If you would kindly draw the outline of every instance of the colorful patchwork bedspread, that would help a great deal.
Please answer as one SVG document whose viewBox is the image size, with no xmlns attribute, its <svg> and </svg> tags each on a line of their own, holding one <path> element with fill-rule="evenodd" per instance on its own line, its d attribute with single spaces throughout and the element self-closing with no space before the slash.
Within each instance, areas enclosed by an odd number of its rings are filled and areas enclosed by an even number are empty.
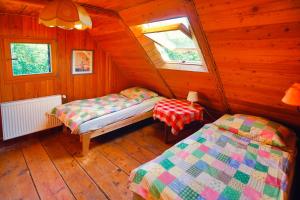
<svg viewBox="0 0 300 200">
<path fill-rule="evenodd" d="M 145 199 L 200 200 L 204 199 L 211 200 L 227 200 L 246 199 L 250 200 L 263 199 L 285 199 L 288 184 L 287 175 L 292 158 L 291 154 L 271 146 L 262 144 L 244 137 L 219 129 L 214 124 L 207 124 L 197 132 L 166 151 L 162 155 L 151 161 L 132 171 L 130 178 L 130 189 Z"/>
<path fill-rule="evenodd" d="M 55 107 L 50 113 L 55 116 L 60 120 L 68 127 L 71 129 L 72 133 L 76 133 L 79 126 L 83 123 L 87 121 L 104 115 L 124 109 L 140 103 L 133 99 L 130 99 L 118 94 L 112 94 L 98 98 L 89 99 L 83 100 L 79 100 L 75 101 Z"/>
</svg>

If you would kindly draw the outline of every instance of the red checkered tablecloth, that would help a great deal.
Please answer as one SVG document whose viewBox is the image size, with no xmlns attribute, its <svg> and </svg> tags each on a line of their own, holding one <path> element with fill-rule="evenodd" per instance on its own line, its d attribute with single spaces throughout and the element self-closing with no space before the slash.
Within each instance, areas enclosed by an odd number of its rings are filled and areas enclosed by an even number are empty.
<svg viewBox="0 0 300 200">
<path fill-rule="evenodd" d="M 184 100 L 170 99 L 166 99 L 157 103 L 154 108 L 153 113 L 153 117 L 154 119 L 158 119 L 163 122 L 172 127 L 171 132 L 175 135 L 181 130 L 183 129 L 185 125 L 197 120 L 203 120 L 203 109 L 200 105 L 196 104 L 194 104 L 192 108 L 192 106 L 190 106 L 190 102 Z"/>
</svg>

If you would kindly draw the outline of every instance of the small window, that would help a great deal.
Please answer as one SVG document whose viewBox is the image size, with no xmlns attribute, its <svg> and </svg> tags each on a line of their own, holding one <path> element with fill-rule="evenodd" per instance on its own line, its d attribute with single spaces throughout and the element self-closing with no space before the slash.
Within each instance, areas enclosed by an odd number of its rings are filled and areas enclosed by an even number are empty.
<svg viewBox="0 0 300 200">
<path fill-rule="evenodd" d="M 154 43 L 163 60 L 169 64 L 178 64 L 191 65 L 204 66 L 205 64 L 203 59 L 202 54 L 195 39 L 188 20 L 185 16 L 184 18 L 179 18 L 151 23 L 143 25 L 143 34 L 147 37 L 151 39 Z M 198 67 L 200 72 L 201 67 Z"/>
<path fill-rule="evenodd" d="M 52 72 L 51 59 L 51 46 L 50 44 L 36 43 L 38 44 L 30 43 L 10 43 L 11 56 L 12 64 L 12 70 L 13 76 L 33 75 L 36 74 L 47 74 Z"/>
</svg>

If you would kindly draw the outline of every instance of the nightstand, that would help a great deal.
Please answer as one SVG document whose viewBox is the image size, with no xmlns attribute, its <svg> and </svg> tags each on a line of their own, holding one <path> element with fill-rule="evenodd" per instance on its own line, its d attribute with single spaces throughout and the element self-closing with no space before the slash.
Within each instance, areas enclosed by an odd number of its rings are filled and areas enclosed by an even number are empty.
<svg viewBox="0 0 300 200">
<path fill-rule="evenodd" d="M 193 104 L 193 106 L 191 106 L 190 102 L 186 101 L 187 100 L 168 99 L 164 99 L 156 104 L 153 111 L 153 118 L 161 121 L 165 123 L 165 142 L 168 143 L 168 139 L 169 131 L 167 130 L 167 126 L 171 126 L 171 133 L 174 135 L 178 135 L 179 132 L 184 129 L 184 126 L 191 123 L 195 121 L 201 121 L 203 120 L 203 116 L 204 108 L 197 104 Z"/>
</svg>

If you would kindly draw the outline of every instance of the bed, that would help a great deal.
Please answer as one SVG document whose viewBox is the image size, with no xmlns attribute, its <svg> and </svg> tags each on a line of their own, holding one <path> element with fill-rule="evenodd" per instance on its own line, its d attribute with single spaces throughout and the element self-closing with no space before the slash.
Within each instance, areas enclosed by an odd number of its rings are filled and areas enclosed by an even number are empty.
<svg viewBox="0 0 300 200">
<path fill-rule="evenodd" d="M 134 199 L 178 199 L 195 200 L 206 199 L 210 200 L 223 199 L 231 200 L 240 199 L 288 199 L 289 192 L 291 187 L 295 164 L 296 150 L 296 135 L 291 131 L 276 123 L 264 119 L 251 116 L 241 115 L 232 116 L 226 115 L 214 123 L 208 124 L 192 135 L 178 143 L 153 160 L 144 164 L 131 172 L 130 178 L 130 188 L 134 193 Z"/>
<path fill-rule="evenodd" d="M 89 150 L 90 139 L 140 121 L 152 117 L 152 110 L 157 102 L 164 99 L 156 93 L 146 89 L 138 87 L 133 87 L 122 91 L 118 94 L 111 94 L 101 97 L 90 99 L 79 100 L 60 105 L 52 109 L 50 114 L 56 117 L 70 130 L 72 134 L 76 134 L 80 135 L 80 140 L 82 143 L 82 150 L 81 155 L 83 156 L 87 154 Z"/>
</svg>

